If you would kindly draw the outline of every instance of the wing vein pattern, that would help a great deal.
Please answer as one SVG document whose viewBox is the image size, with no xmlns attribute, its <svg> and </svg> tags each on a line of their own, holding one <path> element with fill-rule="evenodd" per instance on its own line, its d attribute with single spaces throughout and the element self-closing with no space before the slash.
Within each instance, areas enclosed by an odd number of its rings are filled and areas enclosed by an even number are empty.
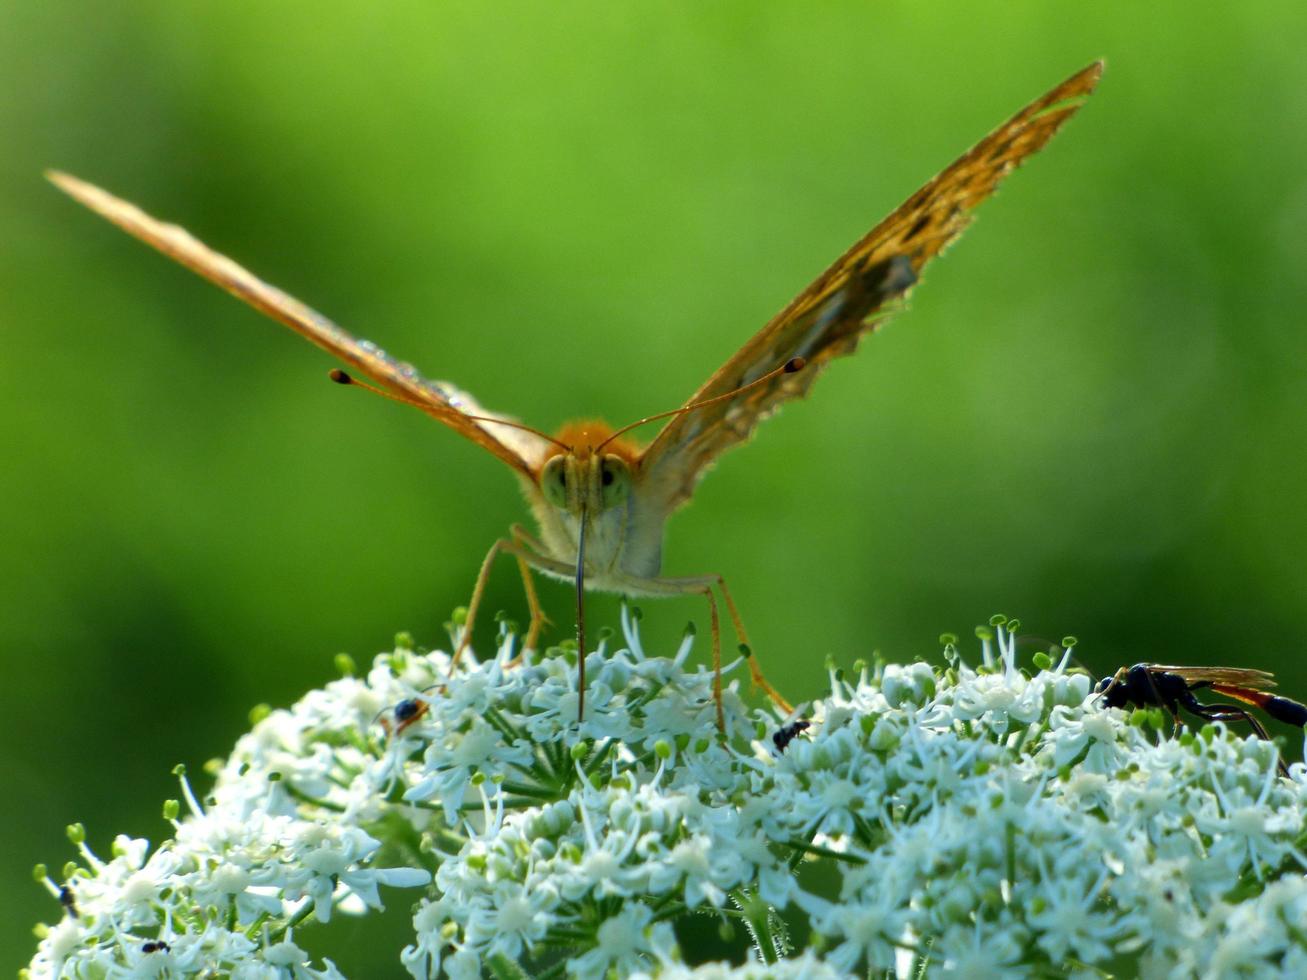
<svg viewBox="0 0 1307 980">
<path fill-rule="evenodd" d="M 235 261 L 211 249 L 180 226 L 159 221 L 136 206 L 80 179 L 53 171 L 47 175 L 62 190 L 109 221 L 273 319 L 285 325 L 401 399 L 407 401 L 495 455 L 527 478 L 533 479 L 550 443 L 535 434 L 505 426 L 493 427 L 494 423 L 471 418 L 475 415 L 512 420 L 486 411 L 470 396 L 449 383 L 425 379 L 409 364 L 393 358 L 375 344 L 355 337 L 317 311 L 251 273 Z"/>
<path fill-rule="evenodd" d="M 640 458 L 643 475 L 667 513 L 686 502 L 703 474 L 724 450 L 749 438 L 757 424 L 790 399 L 802 396 L 831 359 L 852 353 L 862 337 L 902 307 L 925 265 L 963 232 L 972 219 L 972 213 L 1023 160 L 1043 147 L 1090 95 L 1103 71 L 1101 62 L 1087 67 L 1014 115 L 923 187 L 855 244 L 757 333 L 685 403 L 691 404 L 725 394 L 759 378 L 797 356 L 806 358 L 807 367 L 714 405 L 678 416 L 662 429 Z"/>
</svg>

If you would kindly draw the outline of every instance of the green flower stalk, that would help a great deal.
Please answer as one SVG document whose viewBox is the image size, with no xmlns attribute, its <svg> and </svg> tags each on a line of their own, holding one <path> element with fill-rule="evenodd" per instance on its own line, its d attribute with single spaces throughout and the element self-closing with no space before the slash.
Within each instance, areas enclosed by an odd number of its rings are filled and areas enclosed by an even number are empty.
<svg viewBox="0 0 1307 980">
<path fill-rule="evenodd" d="M 295 938 L 340 914 L 365 915 L 386 900 L 413 903 L 411 942 L 393 953 L 413 977 L 757 977 L 1142 975 L 1147 976 L 1307 976 L 1307 858 L 1304 854 L 1307 773 L 1300 762 L 1282 779 L 1275 743 L 1234 735 L 1219 724 L 1171 737 L 1150 714 L 1107 709 L 1065 649 L 1021 670 L 1010 622 L 982 630 L 979 666 L 968 666 L 948 637 L 945 670 L 922 663 L 830 672 L 830 694 L 790 719 L 744 705 L 735 679 L 725 690 L 725 734 L 717 733 L 710 672 L 686 668 L 691 636 L 668 659 L 644 653 L 634 618 L 623 611 L 620 650 L 605 640 L 587 658 L 586 716 L 578 728 L 575 650 L 518 659 L 517 639 L 505 626 L 495 656 L 451 669 L 446 653 L 416 651 L 407 637 L 359 677 L 354 670 L 288 709 L 266 712 L 237 744 L 202 802 L 182 774 L 184 804 L 165 805 L 174 837 L 157 847 L 121 836 L 108 859 L 92 853 L 79 826 L 69 831 L 80 858 L 57 880 L 37 869 L 63 916 L 42 932 L 29 977 L 130 977 L 341 978 L 332 962 L 312 963 Z M 689 963 L 675 932 L 682 919 L 707 913 L 753 939 L 749 964 Z"/>
</svg>

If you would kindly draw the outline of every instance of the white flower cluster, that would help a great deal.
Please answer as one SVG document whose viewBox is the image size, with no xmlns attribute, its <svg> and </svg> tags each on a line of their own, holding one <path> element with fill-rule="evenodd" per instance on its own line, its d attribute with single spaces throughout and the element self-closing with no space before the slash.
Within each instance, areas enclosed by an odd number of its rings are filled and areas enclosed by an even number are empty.
<svg viewBox="0 0 1307 980">
<path fill-rule="evenodd" d="M 232 760 L 222 769 L 211 797 L 200 804 L 179 769 L 190 814 L 179 821 L 176 800 L 165 805 L 165 816 L 174 822 L 175 837 L 151 853 L 148 841 L 118 836 L 110 860 L 102 860 L 87 846 L 81 825 L 68 828 L 83 861 L 65 868 L 65 883 L 58 887 L 38 867 L 38 876 L 59 898 L 66 914 L 57 925 L 44 929 L 41 945 L 27 972 L 31 978 L 97 978 L 223 976 L 252 980 L 343 977 L 330 962 L 316 969 L 292 939 L 295 926 L 309 919 L 328 922 L 335 907 L 355 912 L 382 907 L 377 886 L 413 887 L 428 884 L 430 872 L 419 868 L 376 868 L 371 861 L 383 843 L 360 825 L 382 809 L 362 772 L 376 757 L 360 736 L 367 720 L 359 710 L 377 696 L 359 682 L 343 681 L 305 698 L 290 712 L 273 712 L 239 742 Z"/>
<path fill-rule="evenodd" d="M 1275 745 L 1210 726 L 1170 736 L 1157 712 L 1104 709 L 1086 674 L 1049 662 L 1033 674 L 1018 669 L 1011 625 L 986 636 L 979 668 L 964 666 L 951 643 L 943 672 L 923 663 L 831 674 L 831 694 L 805 711 L 807 726 L 744 707 L 733 682 L 725 692 L 726 732 L 716 731 L 711 673 L 684 669 L 690 636 L 670 660 L 646 656 L 631 616 L 623 613 L 624 649 L 589 654 L 585 721 L 578 726 L 574 650 L 519 661 L 507 629 L 496 658 L 451 669 L 448 657 L 401 648 L 379 657 L 366 678 L 347 677 L 258 722 L 222 769 L 211 797 L 175 823 L 176 837 L 150 854 L 145 842 L 119 838 L 113 859 L 101 862 L 81 842 L 83 865 L 65 872 L 63 920 L 45 930 L 31 977 L 339 977 L 331 962 L 315 967 L 292 939 L 296 928 L 381 906 L 378 885 L 418 888 L 413 941 L 398 957 L 413 976 L 844 977 L 879 973 L 1029 976 L 1107 971 L 1152 976 L 1307 976 L 1307 776 L 1299 763 L 1282 779 Z M 685 965 L 723 951 L 681 949 L 673 926 L 693 913 L 713 915 L 753 940 L 750 964 Z M 407 868 L 377 868 L 372 861 L 388 835 L 421 842 Z"/>
</svg>

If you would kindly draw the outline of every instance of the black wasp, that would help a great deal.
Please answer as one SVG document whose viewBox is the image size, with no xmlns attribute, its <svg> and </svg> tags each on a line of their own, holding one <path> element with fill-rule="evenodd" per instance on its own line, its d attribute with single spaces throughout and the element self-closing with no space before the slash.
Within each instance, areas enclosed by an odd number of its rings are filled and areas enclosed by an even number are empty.
<svg viewBox="0 0 1307 980">
<path fill-rule="evenodd" d="M 1180 708 L 1206 721 L 1244 721 L 1263 739 L 1270 739 L 1266 729 L 1247 709 L 1239 705 L 1201 703 L 1193 691 L 1204 689 L 1257 708 L 1273 719 L 1299 727 L 1307 727 L 1307 705 L 1268 692 L 1277 685 L 1272 674 L 1261 670 L 1220 667 L 1188 667 L 1140 663 L 1118 671 L 1098 684 L 1097 690 L 1107 706 L 1121 708 L 1131 705 L 1142 707 L 1162 707 L 1168 711 L 1177 725 L 1181 723 Z M 1288 775 L 1282 761 L 1279 768 Z"/>
</svg>

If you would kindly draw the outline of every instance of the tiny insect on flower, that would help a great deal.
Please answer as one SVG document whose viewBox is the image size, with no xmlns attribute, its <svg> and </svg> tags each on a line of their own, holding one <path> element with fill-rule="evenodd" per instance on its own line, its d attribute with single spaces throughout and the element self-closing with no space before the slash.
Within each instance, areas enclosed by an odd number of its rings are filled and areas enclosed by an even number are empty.
<svg viewBox="0 0 1307 980">
<path fill-rule="evenodd" d="M 772 736 L 772 740 L 777 752 L 782 755 L 791 742 L 802 733 L 811 727 L 811 722 L 804 720 L 797 720 L 779 728 Z"/>
<path fill-rule="evenodd" d="M 430 707 L 429 701 L 419 698 L 407 698 L 399 702 L 380 719 L 381 727 L 390 735 L 399 735 L 422 718 L 426 714 Z"/>
</svg>

